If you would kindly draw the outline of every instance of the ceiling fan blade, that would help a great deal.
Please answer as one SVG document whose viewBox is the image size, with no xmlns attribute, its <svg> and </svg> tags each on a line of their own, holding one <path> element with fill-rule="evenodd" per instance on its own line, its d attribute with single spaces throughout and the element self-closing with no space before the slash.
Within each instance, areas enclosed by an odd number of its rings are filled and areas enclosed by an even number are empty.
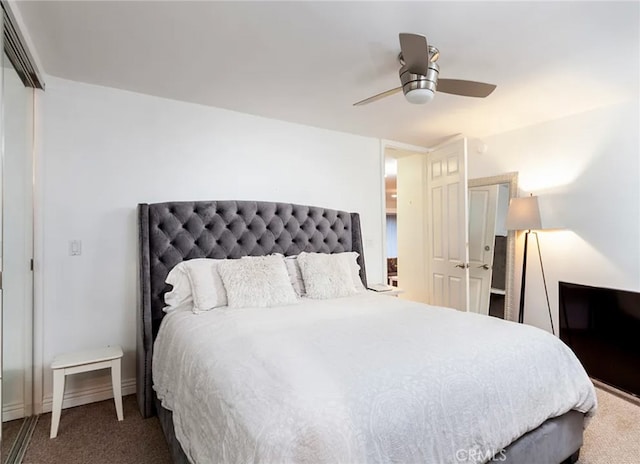
<svg viewBox="0 0 640 464">
<path fill-rule="evenodd" d="M 374 102 L 381 99 L 399 92 L 402 90 L 402 87 L 396 87 L 398 88 L 391 89 L 368 98 L 360 101 L 353 104 L 353 106 L 360 106 Z"/>
<path fill-rule="evenodd" d="M 496 85 L 472 81 L 453 79 L 439 78 L 437 84 L 437 91 L 457 95 L 473 97 L 479 97 L 481 98 L 486 97 L 492 93 L 496 87 Z"/>
<path fill-rule="evenodd" d="M 425 75 L 427 74 L 429 61 L 429 55 L 427 41 L 425 37 L 421 35 L 408 33 L 401 33 L 399 34 L 402 56 L 408 71 L 414 74 Z"/>
</svg>

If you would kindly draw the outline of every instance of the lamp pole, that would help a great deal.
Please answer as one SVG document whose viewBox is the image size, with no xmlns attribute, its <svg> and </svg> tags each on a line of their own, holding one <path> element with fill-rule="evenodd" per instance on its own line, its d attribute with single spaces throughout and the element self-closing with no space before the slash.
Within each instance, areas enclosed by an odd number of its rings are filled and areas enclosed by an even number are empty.
<svg viewBox="0 0 640 464">
<path fill-rule="evenodd" d="M 528 238 L 530 231 L 525 232 L 524 250 L 523 261 L 522 275 L 521 284 L 520 298 L 519 307 L 518 322 L 523 324 L 524 315 L 525 293 L 527 262 Z"/>
</svg>

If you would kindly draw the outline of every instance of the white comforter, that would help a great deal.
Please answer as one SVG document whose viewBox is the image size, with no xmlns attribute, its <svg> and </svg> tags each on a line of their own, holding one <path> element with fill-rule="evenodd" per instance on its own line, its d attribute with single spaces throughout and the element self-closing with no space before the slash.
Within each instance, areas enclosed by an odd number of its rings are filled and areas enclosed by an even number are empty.
<svg viewBox="0 0 640 464">
<path fill-rule="evenodd" d="M 592 415 L 597 402 L 593 385 L 571 350 L 550 334 L 532 327 L 449 309 L 433 307 L 367 292 L 356 296 L 322 301 L 304 300 L 304 304 L 263 309 L 220 309 L 197 315 L 185 310 L 165 316 L 155 344 L 153 364 L 154 387 L 164 406 L 173 411 L 176 435 L 192 463 L 359 463 L 372 462 L 439 463 L 479 462 L 478 456 L 489 456 L 547 420 L 573 409 Z"/>
</svg>

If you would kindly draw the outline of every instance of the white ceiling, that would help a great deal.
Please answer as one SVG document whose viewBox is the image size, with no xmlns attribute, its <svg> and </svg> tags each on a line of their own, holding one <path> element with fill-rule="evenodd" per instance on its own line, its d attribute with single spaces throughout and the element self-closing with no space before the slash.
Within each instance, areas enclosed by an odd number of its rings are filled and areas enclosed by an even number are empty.
<svg viewBox="0 0 640 464">
<path fill-rule="evenodd" d="M 224 108 L 304 124 L 427 146 L 455 133 L 481 137 L 631 99 L 639 96 L 640 12 L 639 2 L 407 2 L 344 3 L 308 2 L 202 2 L 24 1 L 17 4 L 47 74 L 64 78 Z M 411 105 L 399 94 L 363 107 L 353 107 L 351 103 L 398 85 L 398 32 L 423 33 L 440 51 L 440 77 L 476 80 L 497 84 L 497 90 L 486 99 L 465 98 L 439 93 L 429 105 Z"/>
</svg>

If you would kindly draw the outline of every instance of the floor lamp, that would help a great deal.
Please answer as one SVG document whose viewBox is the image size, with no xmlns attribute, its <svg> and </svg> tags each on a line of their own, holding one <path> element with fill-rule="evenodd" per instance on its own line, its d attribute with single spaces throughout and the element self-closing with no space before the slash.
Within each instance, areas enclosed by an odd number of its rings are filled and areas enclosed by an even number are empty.
<svg viewBox="0 0 640 464">
<path fill-rule="evenodd" d="M 542 260 L 539 241 L 537 233 L 531 231 L 542 229 L 538 203 L 538 197 L 531 196 L 520 198 L 514 198 L 510 200 L 506 222 L 506 229 L 516 231 L 526 231 L 525 234 L 522 275 L 518 319 L 518 323 L 523 323 L 524 315 L 526 275 L 527 267 L 528 243 L 529 235 L 533 234 L 536 239 L 541 268 L 546 299 L 551 325 L 552 333 L 555 334 L 545 276 Z"/>
</svg>

